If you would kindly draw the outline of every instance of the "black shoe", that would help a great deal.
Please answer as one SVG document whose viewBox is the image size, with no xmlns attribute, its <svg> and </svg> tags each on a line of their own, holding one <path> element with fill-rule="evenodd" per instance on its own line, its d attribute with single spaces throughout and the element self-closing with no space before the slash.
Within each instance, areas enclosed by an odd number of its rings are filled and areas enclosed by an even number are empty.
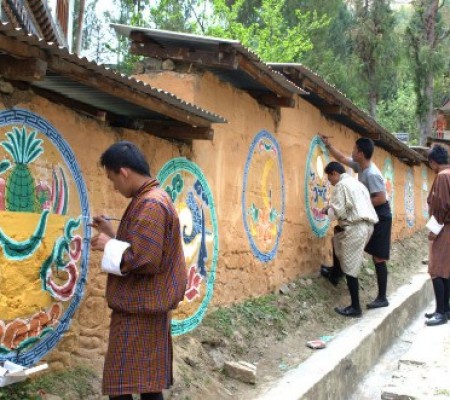
<svg viewBox="0 0 450 400">
<path fill-rule="evenodd" d="M 337 307 L 334 309 L 336 313 L 337 313 L 343 316 L 350 317 L 361 317 L 362 313 L 360 309 L 356 309 L 351 306 L 346 306 L 348 307 Z"/>
<path fill-rule="evenodd" d="M 321 265 L 321 269 L 320 272 L 323 277 L 328 278 L 331 274 L 332 268 L 334 267 L 330 267 L 323 265 Z"/>
<path fill-rule="evenodd" d="M 337 286 L 339 283 L 339 277 L 333 274 L 332 271 L 334 267 L 329 267 L 322 265 L 321 268 L 321 275 L 325 278 L 329 280 L 329 282 L 335 286 Z"/>
<path fill-rule="evenodd" d="M 436 313 L 437 312 L 432 312 L 434 313 L 425 313 L 425 318 L 429 319 L 433 317 Z M 448 319 L 450 320 L 450 311 L 447 311 L 443 314 L 446 314 Z"/>
<path fill-rule="evenodd" d="M 448 319 L 446 314 L 435 313 L 434 316 L 427 320 L 426 323 L 427 326 L 435 326 L 445 324 L 448 322 Z"/>
<path fill-rule="evenodd" d="M 378 299 L 378 298 L 371 302 L 372 303 L 367 304 L 367 308 L 369 309 L 373 309 L 378 308 L 385 307 L 389 306 L 389 303 L 387 299 Z"/>
</svg>

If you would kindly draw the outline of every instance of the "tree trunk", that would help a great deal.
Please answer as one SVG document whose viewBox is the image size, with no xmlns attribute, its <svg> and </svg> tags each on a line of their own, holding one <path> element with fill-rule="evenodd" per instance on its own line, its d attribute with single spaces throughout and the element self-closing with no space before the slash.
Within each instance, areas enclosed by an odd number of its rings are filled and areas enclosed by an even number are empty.
<svg viewBox="0 0 450 400">
<path fill-rule="evenodd" d="M 433 117 L 433 102 L 434 82 L 434 78 L 432 74 L 429 74 L 424 81 L 424 95 L 423 102 L 426 108 L 421 116 L 419 124 L 420 132 L 420 145 L 425 146 L 427 141 L 427 137 L 432 135 L 432 131 Z"/>
<path fill-rule="evenodd" d="M 421 82 L 422 86 L 420 89 L 421 94 L 420 109 L 418 115 L 419 123 L 420 145 L 426 145 L 427 140 L 427 136 L 431 136 L 432 129 L 433 113 L 434 75 L 435 71 L 433 67 L 427 69 L 426 75 L 422 77 Z M 423 0 L 422 4 L 424 12 L 423 17 L 423 42 L 427 49 L 428 53 L 432 58 L 436 49 L 437 41 L 435 28 L 439 2 L 439 0 Z"/>
<path fill-rule="evenodd" d="M 76 35 L 76 39 L 75 52 L 79 57 L 81 53 L 82 39 L 84 22 L 85 4 L 85 0 L 80 0 L 80 5 L 78 17 L 78 25 Z"/>
</svg>

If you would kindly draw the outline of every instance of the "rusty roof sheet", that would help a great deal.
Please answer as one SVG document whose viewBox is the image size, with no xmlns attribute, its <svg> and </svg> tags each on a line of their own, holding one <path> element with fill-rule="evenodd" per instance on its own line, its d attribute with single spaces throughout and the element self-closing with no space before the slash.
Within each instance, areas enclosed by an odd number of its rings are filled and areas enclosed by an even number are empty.
<svg viewBox="0 0 450 400">
<path fill-rule="evenodd" d="M 32 35 L 25 34 L 23 30 L 15 28 L 9 23 L 0 23 L 0 34 L 38 48 L 53 56 L 60 58 L 101 76 L 105 81 L 110 80 L 127 85 L 132 91 L 136 91 L 159 100 L 173 107 L 183 111 L 188 115 L 192 115 L 200 118 L 208 124 L 213 123 L 226 123 L 226 119 L 188 102 L 184 101 L 173 94 L 164 90 L 156 88 L 150 85 L 91 61 L 85 57 L 81 58 L 70 52 L 65 47 L 59 46 L 55 43 L 49 43 Z M 113 112 L 119 115 L 130 116 L 152 119 L 157 118 L 164 120 L 171 119 L 159 114 L 152 113 L 148 109 L 95 89 L 89 88 L 87 84 L 80 83 L 63 76 L 49 73 L 44 80 L 30 83 L 33 85 L 94 106 L 102 110 Z"/>
<path fill-rule="evenodd" d="M 291 93 L 305 95 L 308 93 L 284 76 L 284 75 L 273 69 L 266 63 L 261 60 L 256 53 L 242 45 L 239 41 L 235 40 L 190 34 L 157 29 L 144 28 L 118 24 L 111 24 L 118 34 L 129 38 L 132 32 L 140 32 L 162 47 L 183 47 L 196 50 L 216 51 L 220 45 L 228 45 L 234 49 L 258 68 L 263 73 L 271 77 L 274 82 Z M 239 68 L 235 70 L 226 70 L 219 67 L 204 67 L 217 75 L 223 80 L 228 82 L 234 86 L 246 90 L 267 90 L 268 88 L 256 80 L 242 72 Z"/>
</svg>

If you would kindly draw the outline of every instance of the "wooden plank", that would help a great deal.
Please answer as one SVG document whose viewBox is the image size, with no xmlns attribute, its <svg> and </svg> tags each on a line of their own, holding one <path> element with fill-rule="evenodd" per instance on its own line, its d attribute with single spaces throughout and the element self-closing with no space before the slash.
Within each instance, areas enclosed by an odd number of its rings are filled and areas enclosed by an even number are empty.
<svg viewBox="0 0 450 400">
<path fill-rule="evenodd" d="M 288 97 L 280 97 L 275 94 L 271 93 L 263 93 L 259 92 L 249 91 L 250 94 L 257 99 L 258 102 L 265 105 L 269 107 L 279 107 L 294 108 L 296 104 L 294 96 L 292 95 Z"/>
<path fill-rule="evenodd" d="M 149 42 L 141 42 L 133 41 L 130 48 L 132 54 L 150 57 L 155 57 L 163 59 L 169 59 L 202 65 L 212 67 L 218 67 L 232 70 L 237 69 L 239 62 L 239 57 L 234 50 L 223 51 L 217 50 L 216 52 L 177 47 L 162 47 L 157 44 Z"/>
<path fill-rule="evenodd" d="M 167 124 L 159 122 L 152 122 L 144 121 L 143 128 L 145 131 L 153 134 L 160 137 L 170 139 L 174 139 L 183 141 L 200 140 L 213 140 L 214 136 L 214 129 L 207 127 L 180 126 Z"/>
<path fill-rule="evenodd" d="M 47 64 L 46 62 L 38 58 L 28 59 L 19 59 L 6 55 L 0 55 L 0 75 L 9 80 L 24 81 L 40 81 L 44 79 L 46 74 Z"/>
<path fill-rule="evenodd" d="M 270 73 L 264 71 L 259 68 L 252 62 L 246 58 L 242 57 L 239 63 L 239 67 L 246 73 L 255 80 L 274 93 L 281 97 L 289 98 L 293 96 L 292 90 L 285 88 L 280 84 L 274 80 Z"/>
<path fill-rule="evenodd" d="M 0 33 L 0 50 L 11 55 L 22 58 L 38 58 L 45 59 L 45 53 L 36 46 L 32 46 L 28 44 L 15 39 L 13 39 Z"/>
<path fill-rule="evenodd" d="M 319 107 L 320 111 L 324 114 L 331 115 L 339 115 L 344 114 L 345 109 L 342 105 L 336 104 L 329 104 L 327 105 L 326 105 Z"/>
</svg>

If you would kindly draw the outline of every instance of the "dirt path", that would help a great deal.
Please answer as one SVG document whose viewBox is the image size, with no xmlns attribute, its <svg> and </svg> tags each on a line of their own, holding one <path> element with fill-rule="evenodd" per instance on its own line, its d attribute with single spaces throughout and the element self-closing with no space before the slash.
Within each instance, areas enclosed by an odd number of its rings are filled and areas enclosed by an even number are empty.
<svg viewBox="0 0 450 400">
<path fill-rule="evenodd" d="M 212 400 L 232 398 L 242 400 L 252 400 L 262 388 L 269 385 L 286 371 L 296 366 L 312 354 L 313 350 L 306 347 L 306 341 L 324 336 L 332 336 L 348 325 L 354 323 L 355 319 L 347 319 L 336 314 L 332 309 L 337 305 L 348 305 L 348 294 L 344 280 L 335 288 L 323 278 L 318 276 L 299 279 L 289 285 L 289 293 L 270 295 L 229 308 L 219 309 L 209 314 L 202 325 L 192 333 L 175 339 L 175 374 L 176 382 L 167 399 L 195 400 L 193 399 Z M 410 238 L 394 244 L 389 269 L 389 292 L 408 282 L 409 277 L 420 267 L 421 261 L 427 255 L 427 242 L 425 233 L 418 233 Z M 257 385 L 248 385 L 229 378 L 222 372 L 223 362 L 243 360 L 257 365 Z M 361 305 L 366 304 L 376 296 L 376 278 L 372 262 L 367 262 L 360 276 L 360 288 Z"/>
<path fill-rule="evenodd" d="M 269 386 L 284 373 L 309 357 L 314 352 L 306 346 L 306 341 L 325 336 L 334 336 L 347 325 L 355 323 L 355 319 L 347 319 L 336 314 L 332 309 L 337 305 L 348 305 L 349 299 L 344 279 L 337 288 L 320 276 L 302 278 L 289 284 L 286 294 L 272 294 L 231 307 L 219 309 L 209 313 L 199 328 L 187 335 L 175 338 L 175 385 L 166 395 L 166 400 L 213 400 L 232 399 L 247 400 L 254 399 L 263 388 Z M 9 387 L 0 390 L 0 399 L 17 400 L 34 400 L 42 391 L 56 395 L 55 399 L 72 400 L 100 400 L 101 378 L 80 365 L 80 369 L 47 374 L 38 379 Z M 389 269 L 389 285 L 388 292 L 392 293 L 400 286 L 408 282 L 409 277 L 416 273 L 428 250 L 426 233 L 418 233 L 408 239 L 394 244 Z M 245 384 L 227 377 L 222 371 L 224 361 L 247 361 L 257 366 L 257 385 Z M 366 262 L 360 277 L 360 294 L 362 306 L 373 299 L 376 293 L 376 276 L 371 262 Z"/>
</svg>

